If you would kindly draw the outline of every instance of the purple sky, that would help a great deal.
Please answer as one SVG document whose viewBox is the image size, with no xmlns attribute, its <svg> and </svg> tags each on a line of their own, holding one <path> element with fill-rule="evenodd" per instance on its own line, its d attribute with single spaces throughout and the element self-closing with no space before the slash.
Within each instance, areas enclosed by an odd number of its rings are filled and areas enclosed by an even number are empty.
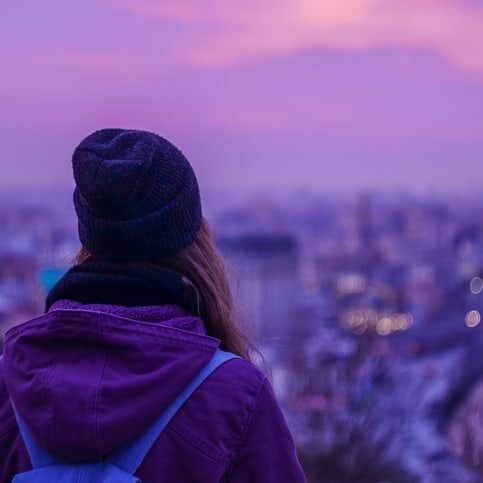
<svg viewBox="0 0 483 483">
<path fill-rule="evenodd" d="M 18 0 L 4 3 L 0 20 L 0 147 L 0 189 L 70 186 L 70 154 L 77 143 L 93 129 L 115 126 L 155 130 L 176 143 L 191 160 L 205 189 L 275 189 L 308 187 L 325 190 L 404 187 L 415 190 L 479 190 L 483 183 L 483 3 L 476 0 L 243 0 L 85 0 L 81 2 Z"/>
</svg>

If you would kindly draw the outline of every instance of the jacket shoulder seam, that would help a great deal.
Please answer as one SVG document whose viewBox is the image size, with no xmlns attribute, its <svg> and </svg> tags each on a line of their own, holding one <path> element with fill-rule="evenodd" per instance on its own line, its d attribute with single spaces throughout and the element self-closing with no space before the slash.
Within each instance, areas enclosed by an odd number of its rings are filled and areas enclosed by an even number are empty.
<svg viewBox="0 0 483 483">
<path fill-rule="evenodd" d="M 3 438 L 11 433 L 15 431 L 18 431 L 18 427 L 17 426 L 13 426 L 12 428 L 6 430 L 2 433 L 0 435 L 0 439 Z"/>
<path fill-rule="evenodd" d="M 202 453 L 208 457 L 223 468 L 226 468 L 227 464 L 227 461 L 223 461 L 223 459 L 217 456 L 212 454 L 205 448 L 200 444 L 187 437 L 171 425 L 166 430 L 172 431 L 180 437 L 191 446 Z"/>
<path fill-rule="evenodd" d="M 227 476 L 229 479 L 232 473 L 237 456 L 239 452 L 245 441 L 247 433 L 251 423 L 262 393 L 263 388 L 266 386 L 268 380 L 265 374 L 262 379 L 252 406 L 247 417 L 243 428 L 240 434 L 239 440 L 235 447 Z"/>
</svg>

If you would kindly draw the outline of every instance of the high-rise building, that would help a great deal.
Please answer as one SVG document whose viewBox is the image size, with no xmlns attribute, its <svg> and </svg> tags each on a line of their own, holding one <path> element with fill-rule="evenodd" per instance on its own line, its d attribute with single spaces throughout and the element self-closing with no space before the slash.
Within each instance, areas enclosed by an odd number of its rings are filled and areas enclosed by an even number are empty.
<svg viewBox="0 0 483 483">
<path fill-rule="evenodd" d="M 255 235 L 246 234 L 232 238 L 220 238 L 219 245 L 227 262 L 233 290 L 240 314 L 258 342 L 270 342 L 276 347 L 279 343 L 281 348 L 289 342 L 294 330 L 296 319 L 297 306 L 300 294 L 299 285 L 296 241 L 289 236 L 271 234 Z"/>
</svg>

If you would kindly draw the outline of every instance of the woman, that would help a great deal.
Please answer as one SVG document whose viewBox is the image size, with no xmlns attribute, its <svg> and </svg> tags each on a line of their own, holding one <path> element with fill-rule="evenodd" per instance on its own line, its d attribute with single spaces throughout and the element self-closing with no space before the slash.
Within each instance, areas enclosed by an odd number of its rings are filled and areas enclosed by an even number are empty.
<svg viewBox="0 0 483 483">
<path fill-rule="evenodd" d="M 81 142 L 72 156 L 75 185 L 74 198 L 81 248 L 74 265 L 48 294 L 45 314 L 8 331 L 0 367 L 0 481 L 9 483 L 16 474 L 32 470 L 32 445 L 58 462 L 87 465 L 104 464 L 111 456 L 144 436 L 184 389 L 195 379 L 220 350 L 240 356 L 226 361 L 207 377 L 168 422 L 133 472 L 142 482 L 305 482 L 290 434 L 266 377 L 250 363 L 250 347 L 234 320 L 231 294 L 222 263 L 202 214 L 197 179 L 188 161 L 175 146 L 153 133 L 132 130 L 106 129 L 93 133 Z"/>
</svg>

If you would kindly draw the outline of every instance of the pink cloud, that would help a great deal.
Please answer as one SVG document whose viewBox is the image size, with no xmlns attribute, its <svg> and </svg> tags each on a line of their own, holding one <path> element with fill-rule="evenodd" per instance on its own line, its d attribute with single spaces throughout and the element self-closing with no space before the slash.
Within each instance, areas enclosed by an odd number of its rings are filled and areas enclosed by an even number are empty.
<svg viewBox="0 0 483 483">
<path fill-rule="evenodd" d="M 339 0 L 335 2 L 322 2 L 318 0 L 247 0 L 243 2 L 230 2 L 219 0 L 190 0 L 183 2 L 175 0 L 164 0 L 160 2 L 153 0 L 111 0 L 111 4 L 135 14 L 157 18 L 171 18 L 187 25 L 184 45 L 185 53 L 192 62 L 211 65 L 237 62 L 266 55 L 291 53 L 308 48 L 366 49 L 376 47 L 416 47 L 431 50 L 443 56 L 458 67 L 476 72 L 483 76 L 483 35 L 481 27 L 483 23 L 483 9 L 479 5 L 453 0 Z"/>
</svg>

